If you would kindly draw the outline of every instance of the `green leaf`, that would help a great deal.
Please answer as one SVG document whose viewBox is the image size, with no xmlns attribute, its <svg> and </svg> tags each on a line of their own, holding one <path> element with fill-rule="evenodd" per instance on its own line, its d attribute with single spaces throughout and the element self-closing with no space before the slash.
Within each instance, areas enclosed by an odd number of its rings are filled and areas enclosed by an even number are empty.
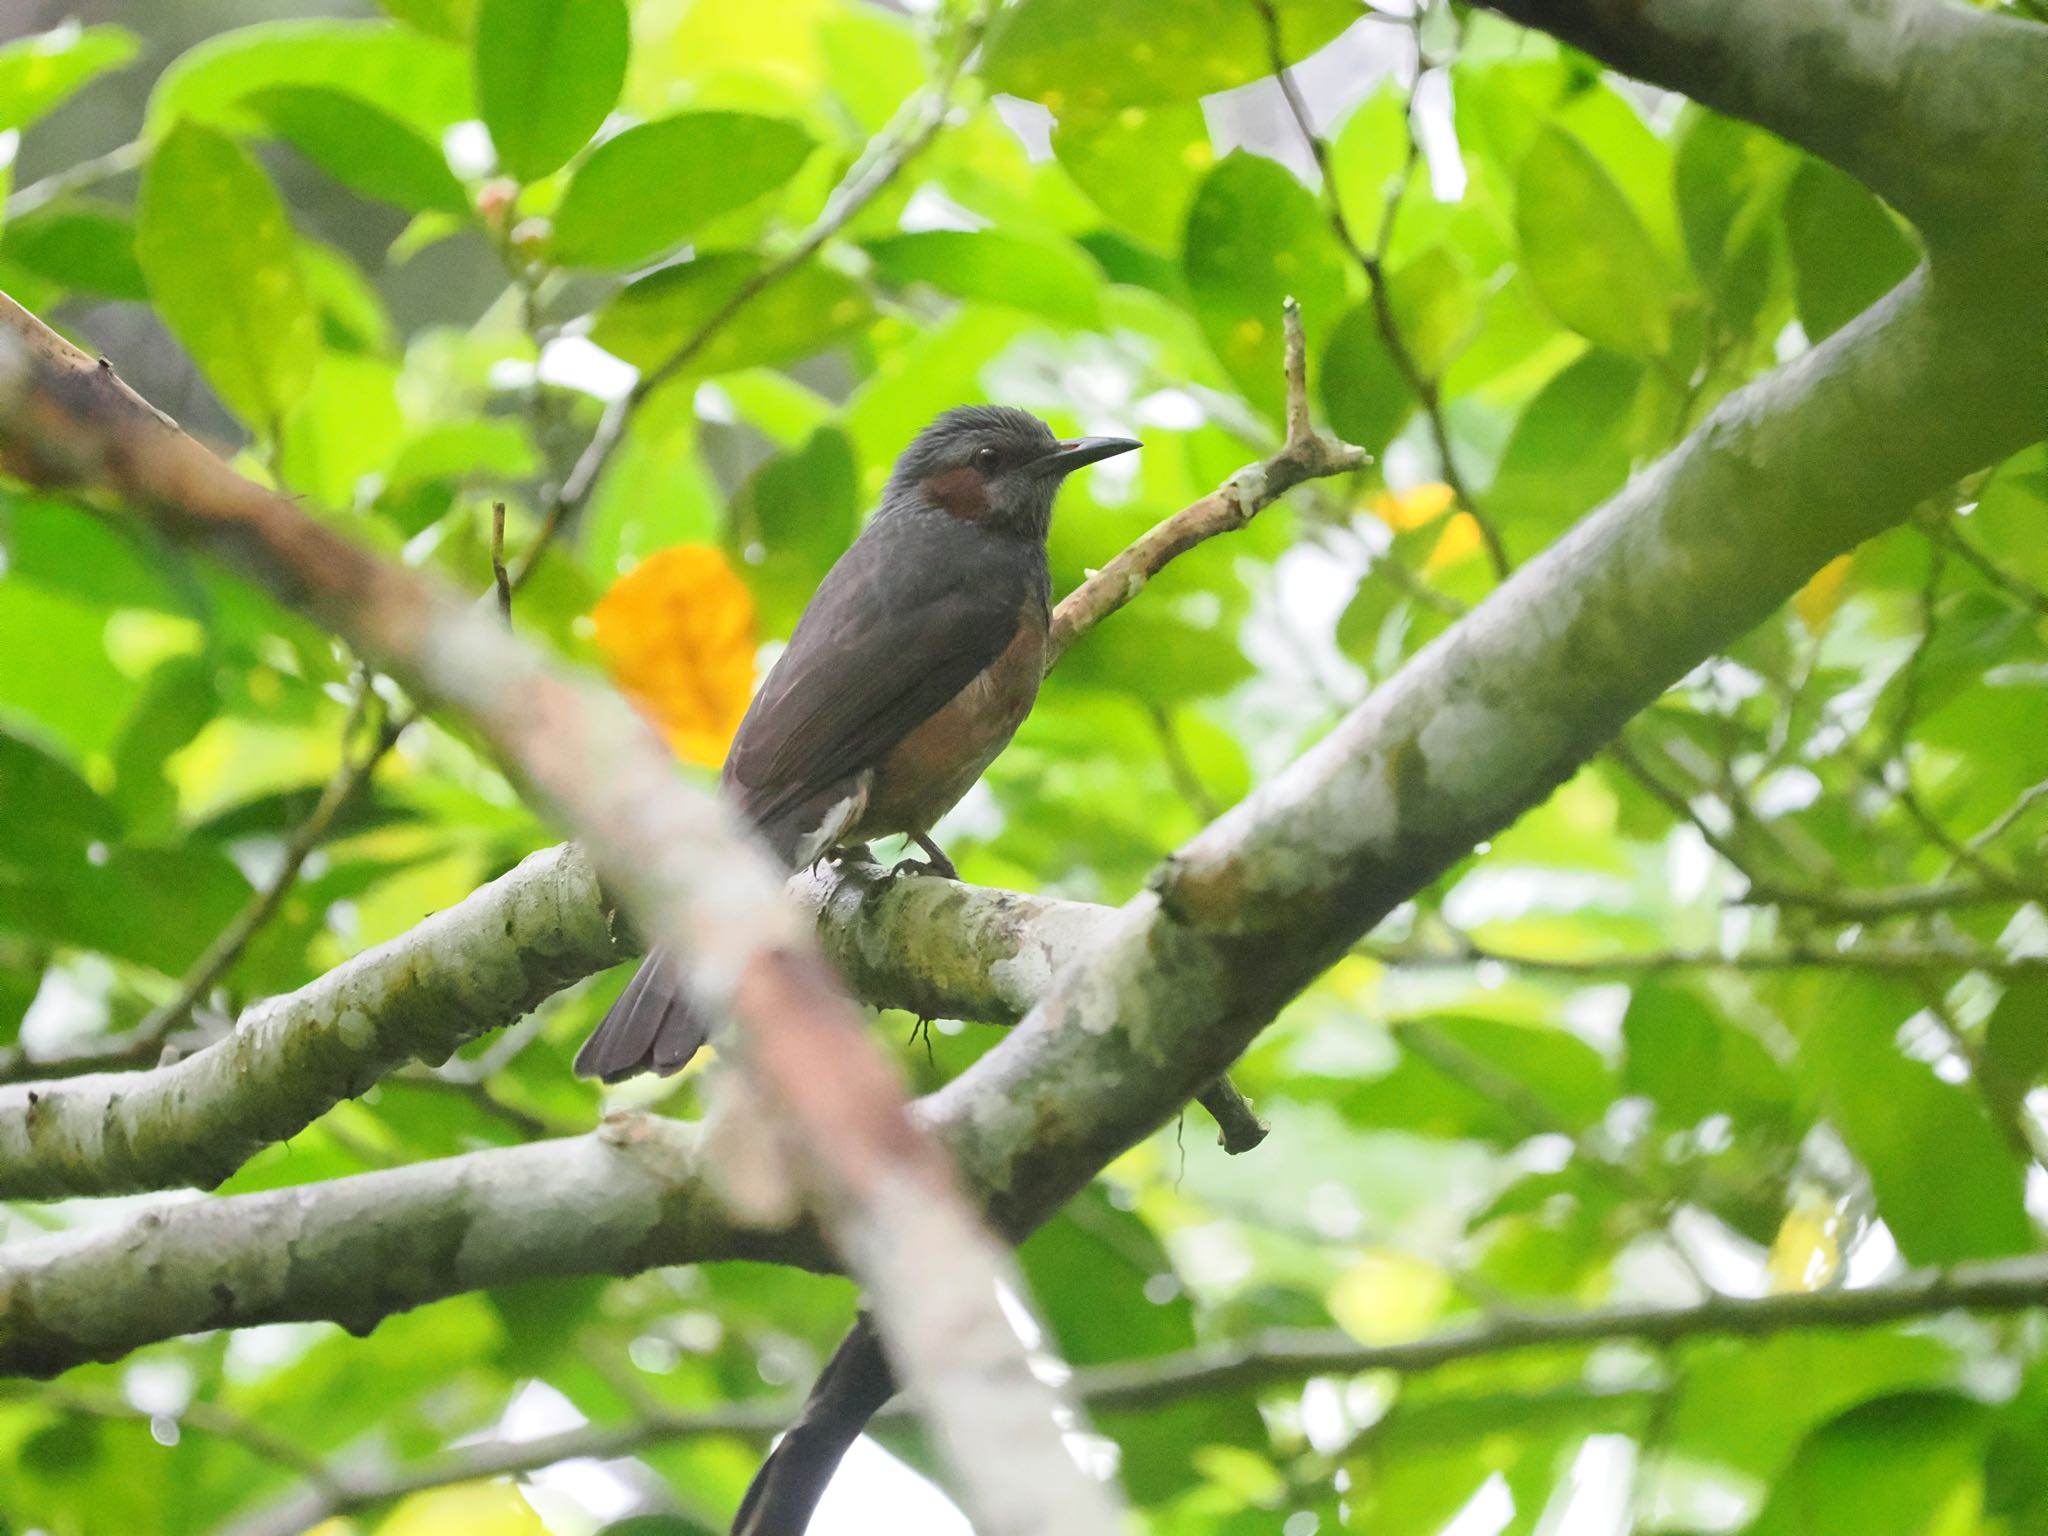
<svg viewBox="0 0 2048 1536">
<path fill-rule="evenodd" d="M 987 46 L 983 70 L 990 89 L 1040 102 L 1062 120 L 1109 116 L 1125 108 L 1184 103 L 1270 75 L 1274 67 L 1267 32 L 1258 9 L 1239 0 L 1125 0 L 1112 7 L 1095 0 L 1024 0 L 1004 11 Z M 1355 0 L 1273 0 L 1280 19 L 1283 59 L 1291 64 L 1334 38 L 1361 15 Z"/>
<path fill-rule="evenodd" d="M 136 37 L 124 28 L 108 25 L 81 27 L 75 20 L 41 33 L 32 34 L 0 47 L 0 133 L 25 128 L 58 107 L 94 79 L 133 60 L 140 46 Z"/>
<path fill-rule="evenodd" d="M 1641 365 L 1610 353 L 1591 351 L 1555 375 L 1524 409 L 1506 445 L 1486 502 L 1500 519 L 1509 538 L 1522 549 L 1538 548 L 1620 486 L 1628 476 L 1634 457 L 1632 420 L 1644 373 Z"/>
<path fill-rule="evenodd" d="M 1193 103 L 1150 108 L 1134 106 L 1108 117 L 1061 120 L 1052 134 L 1052 147 L 1061 167 L 1110 219 L 1127 232 L 1164 250 L 1177 250 L 1185 227 L 1187 212 L 1200 181 L 1215 159 L 1201 107 Z"/>
<path fill-rule="evenodd" d="M 336 248 L 309 238 L 299 241 L 300 269 L 330 345 L 341 349 L 386 355 L 396 350 L 395 330 L 378 289 L 349 256 Z"/>
<path fill-rule="evenodd" d="M 476 27 L 475 56 L 478 104 L 505 171 L 523 181 L 533 181 L 559 168 L 587 143 L 619 99 L 631 45 L 625 0 L 482 0 Z M 649 187 L 650 199 L 666 194 Z"/>
<path fill-rule="evenodd" d="M 120 817 L 114 806 L 102 798 L 70 765 L 23 737 L 0 729 L 0 804 L 34 808 L 34 814 L 17 814 L 0 819 L 0 861 L 32 866 L 48 861 L 81 858 L 90 843 L 119 835 Z"/>
<path fill-rule="evenodd" d="M 191 742 L 203 726 L 213 718 L 219 704 L 212 658 L 180 655 L 165 662 L 153 673 L 138 705 L 123 728 L 113 752 L 115 778 L 113 796 L 138 838 L 160 838 L 175 830 L 178 792 L 165 773 L 166 759 Z"/>
<path fill-rule="evenodd" d="M 1253 674 L 1232 628 L 1196 626 L 1154 605 L 1136 607 L 1117 616 L 1122 621 L 1090 636 L 1087 645 L 1076 646 L 1062 661 L 1062 675 L 1075 684 L 1125 693 L 1161 708 L 1225 692 Z"/>
<path fill-rule="evenodd" d="M 632 283 L 601 312 L 591 335 L 598 346 L 644 370 L 654 369 L 691 341 L 762 271 L 764 259 L 751 252 L 713 252 L 661 269 Z M 688 372 L 701 377 L 748 366 L 785 363 L 821 351 L 843 334 L 864 324 L 870 312 L 866 296 L 850 278 L 813 262 L 761 292 L 694 357 Z"/>
<path fill-rule="evenodd" d="M 299 268 L 296 242 L 282 203 L 261 168 L 239 145 L 213 129 L 187 123 L 173 129 L 158 145 L 143 176 L 135 250 L 158 312 L 227 405 L 260 434 L 269 432 L 310 385 L 319 349 L 318 324 Z"/>
<path fill-rule="evenodd" d="M 379 0 L 380 7 L 393 17 L 422 31 L 458 42 L 467 42 L 473 32 L 478 0 Z"/>
<path fill-rule="evenodd" d="M 1984 1405 L 1956 1395 L 1926 1393 L 1885 1398 L 1863 1405 L 1822 1427 L 1806 1440 L 1745 1536 L 1937 1536 L 1979 1528 L 1973 1514 L 1981 1499 L 1982 1459 L 1989 1426 Z"/>
<path fill-rule="evenodd" d="M 1912 1007 L 1885 981 L 1860 976 L 1845 979 L 1827 992 L 1816 992 L 1816 1012 L 1802 1039 L 1801 1058 L 1814 1076 L 1835 1126 L 1871 1176 L 1879 1210 L 1907 1258 L 1915 1264 L 1939 1264 L 2025 1252 L 2033 1247 L 2033 1230 L 2024 1204 L 2024 1162 L 1996 1129 L 1981 1102 L 1968 1088 L 1942 1079 L 1930 1065 L 1903 1055 L 1893 1037 Z"/>
<path fill-rule="evenodd" d="M 766 634 L 786 635 L 826 572 L 853 539 L 858 525 L 857 482 L 853 452 L 845 435 L 835 427 L 817 430 L 797 452 L 769 460 L 750 478 L 734 504 L 733 519 L 748 580 L 757 597 Z"/>
<path fill-rule="evenodd" d="M 1212 348 L 1249 400 L 1277 420 L 1284 408 L 1282 302 L 1290 294 L 1299 300 L 1312 345 L 1334 325 L 1345 304 L 1344 273 L 1334 239 L 1314 198 L 1291 173 L 1273 161 L 1237 151 L 1220 163 L 1203 182 L 1188 217 L 1182 264 L 1203 331 Z"/>
<path fill-rule="evenodd" d="M 523 480 L 537 472 L 538 458 L 522 423 L 498 417 L 441 422 L 402 442 L 387 470 L 388 481 L 396 486 L 482 475 L 505 481 Z"/>
<path fill-rule="evenodd" d="M 311 386 L 283 420 L 277 469 L 286 484 L 324 508 L 346 508 L 357 502 L 365 480 L 384 471 L 401 440 L 402 422 L 397 396 L 398 370 L 381 359 L 329 351 L 321 356 Z"/>
<path fill-rule="evenodd" d="M 178 557 L 167 553 L 144 531 L 131 527 L 117 528 L 72 504 L 58 499 L 0 490 L 0 545 L 5 547 L 9 576 L 98 605 L 183 612 L 191 606 L 196 589 Z"/>
<path fill-rule="evenodd" d="M 1366 250 L 1375 249 L 1389 210 L 1389 197 L 1410 164 L 1411 144 L 1406 116 L 1408 109 L 1406 95 L 1388 84 L 1375 92 L 1347 117 L 1329 146 L 1331 186 L 1354 239 Z"/>
<path fill-rule="evenodd" d="M 1423 379 L 1439 378 L 1470 333 L 1477 318 L 1477 298 L 1469 272 L 1457 254 L 1448 246 L 1438 244 L 1387 275 L 1388 296 L 1399 336 Z"/>
<path fill-rule="evenodd" d="M 1793 177 L 1784 197 L 1784 223 L 1794 266 L 1796 304 L 1802 327 L 1815 342 L 1841 327 L 1902 280 L 1918 261 L 1918 248 L 1874 195 L 1843 172 L 1820 160 L 1808 159 Z"/>
<path fill-rule="evenodd" d="M 1799 162 L 1797 153 L 1771 133 L 1697 107 L 1688 107 L 1679 133 L 1673 168 L 1673 182 L 1686 252 L 1695 272 L 1704 283 L 1712 283 L 1747 247 L 1768 236 L 1784 190 Z"/>
<path fill-rule="evenodd" d="M 1786 1071 L 1754 1035 L 1728 1020 L 1700 988 L 1652 976 L 1635 987 L 1622 1022 L 1626 1054 L 1623 1089 L 1652 1098 L 1669 1121 L 1689 1126 L 1717 1113 L 1728 1113 L 1740 1123 L 1782 1119 L 1789 1111 L 1795 1095 Z"/>
<path fill-rule="evenodd" d="M 92 202 L 66 199 L 10 221 L 0 239 L 0 255 L 70 291 L 135 302 L 147 298 L 147 289 L 134 255 L 134 224 L 124 211 Z"/>
<path fill-rule="evenodd" d="M 1980 1071 L 1983 1094 L 1993 1113 L 2010 1133 L 2019 1129 L 2022 1101 L 2048 1068 L 2048 973 L 2030 969 L 2012 978 L 1986 1024 Z"/>
<path fill-rule="evenodd" d="M 1473 1063 L 1500 1084 L 1513 1084 L 1518 1096 L 1508 1107 L 1529 1134 L 1561 1127 L 1577 1133 L 1598 1122 L 1616 1091 L 1613 1075 L 1596 1051 L 1562 1028 L 1529 1026 L 1474 1016 L 1432 1015 L 1400 1022 L 1394 1031 L 1405 1047 L 1456 1079 L 1461 1076 L 1461 1064 Z"/>
<path fill-rule="evenodd" d="M 414 212 L 430 210 L 459 214 L 468 212 L 468 196 L 438 148 L 400 120 L 348 92 L 317 86 L 273 87 L 252 93 L 246 100 L 279 135 L 349 189 Z"/>
<path fill-rule="evenodd" d="M 1332 331 L 1320 366 L 1319 383 L 1321 398 L 1331 428 L 1343 439 L 1356 444 L 1379 456 L 1418 404 L 1387 345 L 1371 304 L 1351 309 Z"/>
<path fill-rule="evenodd" d="M 201 848 L 147 849 L 115 847 L 98 857 L 12 870 L 0 865 L 0 929 L 53 943 L 75 945 L 176 975 L 192 963 L 251 895 L 249 883 L 225 856 Z"/>
<path fill-rule="evenodd" d="M 1816 1428 L 1862 1403 L 1923 1389 L 1936 1390 L 1955 1384 L 1959 1364 L 1951 1347 L 1925 1331 L 1863 1329 L 1847 1331 L 1803 1330 L 1758 1340 L 1698 1340 L 1685 1350 L 1686 1381 L 1669 1417 L 1668 1443 L 1675 1457 L 1739 1472 L 1759 1486 L 1768 1486 Z"/>
<path fill-rule="evenodd" d="M 1525 269 L 1542 299 L 1565 325 L 1605 348 L 1638 357 L 1658 357 L 1670 348 L 1673 293 L 1653 241 L 1615 181 L 1576 137 L 1552 126 L 1539 135 L 1522 162 L 1516 185 L 1516 224 Z"/>
<path fill-rule="evenodd" d="M 1012 305 L 1066 325 L 1089 326 L 1100 320 L 1098 296 L 1104 278 L 1099 268 L 1070 243 L 1028 238 L 996 230 L 974 231 L 936 230 L 896 235 L 871 242 L 866 247 L 883 282 L 900 287 L 919 281 L 960 297 Z"/>
<path fill-rule="evenodd" d="M 808 157 L 816 142 L 795 123 L 745 112 L 693 112 L 629 128 L 599 145 L 577 169 L 554 216 L 553 258 L 564 265 L 609 268 L 634 266 L 674 248 L 721 215 L 748 204 L 788 182 Z"/>
<path fill-rule="evenodd" d="M 1031 1294 L 1056 1341 L 1060 1358 L 1074 1366 L 1143 1359 L 1189 1348 L 1195 1343 L 1194 1309 L 1160 1240 L 1139 1216 L 1117 1208 L 1096 1184 L 1026 1241 L 1018 1254 Z M 1125 1453 L 1119 1472 L 1132 1497 L 1147 1503 L 1171 1496 L 1194 1480 L 1190 1454 L 1205 1445 L 1265 1446 L 1266 1438 L 1251 1393 L 1223 1393 L 1148 1411 L 1099 1414 L 1096 1427 L 1117 1440 Z"/>
<path fill-rule="evenodd" d="M 240 132 L 262 131 L 263 121 L 244 104 L 246 96 L 267 88 L 291 85 L 322 86 L 345 91 L 407 124 L 435 143 L 450 126 L 474 115 L 466 52 L 450 43 L 389 23 L 327 19 L 262 23 L 224 33 L 186 51 L 165 70 L 151 94 L 143 133 L 151 142 L 161 138 L 182 118 L 192 118 Z"/>
</svg>

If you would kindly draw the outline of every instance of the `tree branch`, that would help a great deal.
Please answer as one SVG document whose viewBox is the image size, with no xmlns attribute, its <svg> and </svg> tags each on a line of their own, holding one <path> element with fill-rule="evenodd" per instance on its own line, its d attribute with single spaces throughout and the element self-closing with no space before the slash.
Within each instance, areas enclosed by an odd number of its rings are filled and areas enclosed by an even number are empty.
<svg viewBox="0 0 2048 1536">
<path fill-rule="evenodd" d="M 823 1269 L 833 1261 L 820 1236 L 805 1226 L 774 1233 L 743 1225 L 728 1216 L 706 1177 L 697 1129 L 649 1115 L 617 1115 L 586 1136 L 482 1152 L 323 1183 L 152 1209 L 126 1222 L 8 1245 L 0 1262 L 0 1375 L 49 1376 L 88 1360 L 115 1360 L 143 1344 L 184 1333 L 281 1321 L 333 1320 L 360 1334 L 397 1310 L 461 1292 L 546 1275 L 636 1271 L 657 1265 L 746 1256 Z"/>
<path fill-rule="evenodd" d="M 613 938 L 596 878 L 581 853 L 565 845 L 532 855 L 512 872 L 390 942 L 367 951 L 298 991 L 251 1007 L 231 1035 L 173 1064 L 140 1073 L 112 1073 L 0 1087 L 0 1197 L 40 1199 L 217 1184 L 263 1147 L 295 1135 L 339 1101 L 358 1095 L 405 1061 L 443 1062 L 462 1044 L 521 1015 L 554 993 L 630 953 Z"/>
<path fill-rule="evenodd" d="M 1910 1274 L 1866 1288 L 1784 1293 L 1755 1298 L 1718 1297 L 1682 1305 L 1620 1304 L 1571 1313 L 1503 1313 L 1410 1342 L 1365 1345 L 1339 1330 L 1275 1330 L 1231 1342 L 1079 1369 L 1071 1382 L 1074 1396 L 1093 1411 L 1146 1411 L 1193 1398 L 1296 1385 L 1312 1378 L 1392 1371 L 1410 1374 L 1526 1349 L 1573 1348 L 1628 1339 L 1665 1347 L 1710 1337 L 1758 1338 L 1796 1330 L 1871 1326 L 1964 1311 L 1996 1313 L 2048 1306 L 2048 1259 L 2033 1257 Z M 428 1487 L 535 1470 L 573 1459 L 626 1457 L 687 1437 L 719 1433 L 764 1438 L 787 1420 L 787 1405 L 754 1402 L 706 1412 L 652 1414 L 627 1424 L 583 1426 L 527 1441 L 482 1441 L 374 1475 L 329 1465 L 307 1493 L 230 1528 L 230 1536 L 293 1536 L 327 1518 L 373 1508 Z M 876 1415 L 878 1423 L 903 1417 L 898 1408 Z"/>
<path fill-rule="evenodd" d="M 2048 71 L 2048 37 L 2032 23 L 1937 0 L 1557 0 L 1484 0 L 1488 8 L 1591 53 L 1614 68 L 1775 132 L 1841 167 L 1935 236 L 1961 229 L 1970 239 L 2015 246 L 2038 237 L 2039 209 L 2048 205 L 2048 173 L 2038 149 L 2048 138 L 2048 95 L 2039 88 Z"/>
</svg>

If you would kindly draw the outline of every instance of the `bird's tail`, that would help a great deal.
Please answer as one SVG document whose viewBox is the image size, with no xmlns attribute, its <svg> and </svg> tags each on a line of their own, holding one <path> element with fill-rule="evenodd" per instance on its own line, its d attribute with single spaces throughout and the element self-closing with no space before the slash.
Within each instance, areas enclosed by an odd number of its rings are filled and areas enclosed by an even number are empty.
<svg viewBox="0 0 2048 1536">
<path fill-rule="evenodd" d="M 748 1488 L 730 1531 L 732 1536 L 801 1536 L 843 1456 L 875 1413 L 893 1396 L 897 1388 L 873 1323 L 864 1312 L 820 1374 L 799 1415 L 768 1456 Z"/>
<path fill-rule="evenodd" d="M 658 950 L 650 953 L 576 1057 L 573 1070 L 579 1075 L 613 1082 L 646 1070 L 667 1075 L 679 1071 L 707 1040 L 706 1027 L 691 1013 L 679 975 Z"/>
</svg>

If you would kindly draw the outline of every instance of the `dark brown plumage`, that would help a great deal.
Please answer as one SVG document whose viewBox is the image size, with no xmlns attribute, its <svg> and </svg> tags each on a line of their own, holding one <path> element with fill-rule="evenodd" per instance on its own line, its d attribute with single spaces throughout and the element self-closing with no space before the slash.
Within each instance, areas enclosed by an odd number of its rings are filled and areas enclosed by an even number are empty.
<svg viewBox="0 0 2048 1536">
<path fill-rule="evenodd" d="M 1002 407 L 966 407 L 944 413 L 899 458 L 876 514 L 825 578 L 741 723 L 723 769 L 723 787 L 791 869 L 811 863 L 835 847 L 893 834 L 915 836 L 942 874 L 952 870 L 926 836 L 1007 744 L 1033 703 L 1044 667 L 1050 588 L 1045 546 L 1054 494 L 1072 469 L 1139 446 L 1124 438 L 1059 439 L 1034 415 Z M 642 1071 L 678 1071 L 704 1042 L 704 1030 L 685 1006 L 680 983 L 658 953 L 650 956 L 577 1056 L 577 1072 L 611 1081 Z"/>
</svg>

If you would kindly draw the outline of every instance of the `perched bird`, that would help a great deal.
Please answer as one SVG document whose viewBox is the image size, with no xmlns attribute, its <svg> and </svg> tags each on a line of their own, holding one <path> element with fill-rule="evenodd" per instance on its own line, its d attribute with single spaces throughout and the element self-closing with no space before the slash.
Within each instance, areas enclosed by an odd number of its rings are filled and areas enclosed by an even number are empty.
<svg viewBox="0 0 2048 1536">
<path fill-rule="evenodd" d="M 962 407 L 943 413 L 910 444 L 895 465 L 876 514 L 828 573 L 742 720 L 724 765 L 722 786 L 785 864 L 801 869 L 837 847 L 897 833 L 914 838 L 938 874 L 954 871 L 928 833 L 1006 746 L 1034 702 L 1044 669 L 1051 592 L 1046 546 L 1054 494 L 1072 470 L 1140 446 L 1119 436 L 1060 440 L 1041 420 L 1016 408 Z M 689 1012 L 680 978 L 658 950 L 649 956 L 575 1059 L 577 1073 L 614 1081 L 646 1070 L 673 1074 L 705 1043 L 705 1026 Z"/>
</svg>

